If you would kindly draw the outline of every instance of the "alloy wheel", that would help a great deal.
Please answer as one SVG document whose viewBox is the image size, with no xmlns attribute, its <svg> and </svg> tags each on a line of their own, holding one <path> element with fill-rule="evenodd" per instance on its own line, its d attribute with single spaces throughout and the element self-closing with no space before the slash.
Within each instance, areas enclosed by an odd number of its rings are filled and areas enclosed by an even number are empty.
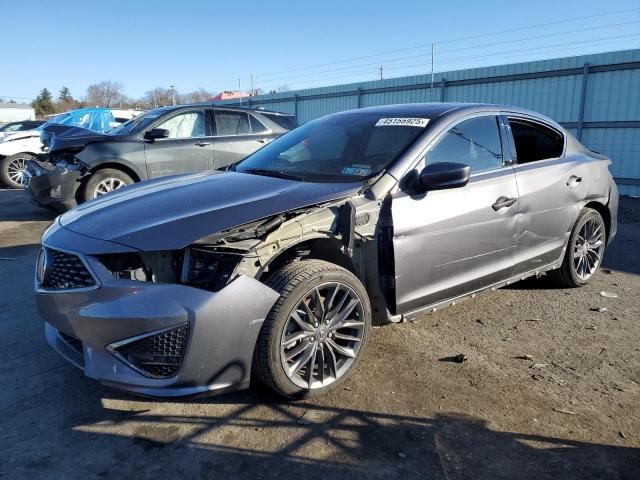
<svg viewBox="0 0 640 480">
<path fill-rule="evenodd" d="M 582 280 L 586 281 L 593 275 L 600 264 L 604 245 L 604 234 L 602 224 L 592 217 L 581 227 L 575 242 L 573 256 L 576 275 Z"/>
<path fill-rule="evenodd" d="M 24 157 L 15 157 L 9 164 L 7 168 L 7 172 L 9 179 L 17 185 L 23 185 L 24 177 L 24 172 L 26 168 L 26 164 L 29 159 Z"/>
<path fill-rule="evenodd" d="M 94 197 L 100 196 L 126 186 L 127 184 L 121 180 L 117 178 L 106 178 L 97 184 L 94 190 Z"/>
<path fill-rule="evenodd" d="M 282 366 L 289 379 L 300 388 L 315 389 L 325 387 L 340 378 L 348 371 L 355 360 L 361 347 L 365 331 L 364 313 L 361 300 L 352 288 L 340 282 L 330 282 L 315 287 L 305 294 L 290 314 L 285 324 L 281 340 L 281 358 Z"/>
</svg>

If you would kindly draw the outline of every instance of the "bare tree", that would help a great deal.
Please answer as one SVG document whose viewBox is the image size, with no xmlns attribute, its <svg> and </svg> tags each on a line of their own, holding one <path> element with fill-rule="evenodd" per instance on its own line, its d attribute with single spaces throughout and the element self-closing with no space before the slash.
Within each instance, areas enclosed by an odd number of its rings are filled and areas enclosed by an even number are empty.
<svg viewBox="0 0 640 480">
<path fill-rule="evenodd" d="M 178 96 L 181 103 L 192 103 L 203 102 L 214 96 L 214 94 L 202 88 L 198 89 L 198 90 Z"/>
<path fill-rule="evenodd" d="M 86 101 L 87 104 L 92 106 L 113 107 L 118 105 L 122 100 L 124 96 L 122 92 L 123 85 L 118 82 L 108 81 L 104 81 L 99 83 L 91 85 L 87 88 Z"/>
<path fill-rule="evenodd" d="M 154 89 L 146 92 L 142 100 L 144 104 L 151 108 L 155 108 L 161 106 L 172 105 L 172 90 L 170 89 L 159 87 L 157 87 Z"/>
</svg>

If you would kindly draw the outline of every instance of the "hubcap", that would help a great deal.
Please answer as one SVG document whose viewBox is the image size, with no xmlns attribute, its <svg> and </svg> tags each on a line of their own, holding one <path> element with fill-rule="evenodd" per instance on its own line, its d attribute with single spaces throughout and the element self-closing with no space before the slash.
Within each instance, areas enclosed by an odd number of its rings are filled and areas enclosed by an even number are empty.
<svg viewBox="0 0 640 480">
<path fill-rule="evenodd" d="M 307 389 L 314 389 L 327 386 L 343 376 L 351 367 L 361 347 L 365 331 L 364 314 L 361 300 L 350 286 L 336 282 L 331 282 L 315 287 L 304 296 L 290 314 L 284 328 L 281 340 L 281 361 L 285 372 L 290 380 L 299 387 Z"/>
<path fill-rule="evenodd" d="M 94 191 L 94 197 L 100 196 L 126 186 L 126 183 L 121 180 L 117 178 L 107 178 L 98 183 Z"/>
<path fill-rule="evenodd" d="M 24 180 L 24 173 L 26 166 L 27 158 L 19 157 L 14 159 L 9 163 L 7 172 L 9 178 L 13 183 L 18 185 L 22 185 Z"/>
<path fill-rule="evenodd" d="M 574 266 L 576 274 L 580 279 L 584 281 L 588 279 L 594 274 L 600 263 L 604 244 L 604 234 L 601 223 L 594 219 L 589 219 L 581 228 L 578 234 L 574 248 Z"/>
</svg>

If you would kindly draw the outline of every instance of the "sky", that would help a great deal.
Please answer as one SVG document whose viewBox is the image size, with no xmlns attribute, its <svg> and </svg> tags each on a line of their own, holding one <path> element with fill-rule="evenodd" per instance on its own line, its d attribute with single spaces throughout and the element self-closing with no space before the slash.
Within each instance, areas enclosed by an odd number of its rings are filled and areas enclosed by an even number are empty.
<svg viewBox="0 0 640 480">
<path fill-rule="evenodd" d="M 611 0 L 607 2 L 588 0 L 497 0 L 444 2 L 426 1 L 324 0 L 320 2 L 292 1 L 202 1 L 198 0 L 112 1 L 31 0 L 2 2 L 0 17 L 4 47 L 0 59 L 0 98 L 31 101 L 44 86 L 56 95 L 64 84 L 77 99 L 85 94 L 87 86 L 107 79 L 122 83 L 126 95 L 136 98 L 153 88 L 174 86 L 181 93 L 203 88 L 212 92 L 229 89 L 249 89 L 252 74 L 255 86 L 266 91 L 283 85 L 295 89 L 379 79 L 381 72 L 384 78 L 431 73 L 431 43 L 435 43 L 435 71 L 442 71 L 640 47 L 640 3 L 636 0 Z"/>
</svg>

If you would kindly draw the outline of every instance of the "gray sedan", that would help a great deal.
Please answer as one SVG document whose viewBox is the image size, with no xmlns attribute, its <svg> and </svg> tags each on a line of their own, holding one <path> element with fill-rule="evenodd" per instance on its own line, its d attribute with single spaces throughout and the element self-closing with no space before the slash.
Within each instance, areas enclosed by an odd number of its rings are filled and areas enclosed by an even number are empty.
<svg viewBox="0 0 640 480">
<path fill-rule="evenodd" d="M 174 396 L 227 391 L 247 387 L 252 377 L 285 397 L 296 398 L 325 393 L 346 379 L 362 357 L 372 323 L 398 322 L 531 276 L 550 275 L 567 288 L 589 283 L 600 265 L 606 246 L 616 234 L 618 193 L 608 169 L 611 160 L 586 148 L 556 122 L 533 112 L 514 107 L 476 104 L 412 104 L 361 109 L 323 117 L 287 133 L 226 171 L 180 175 L 148 181 L 103 196 L 60 216 L 44 235 L 36 270 L 37 303 L 50 345 L 89 376 L 116 388 L 147 395 Z"/>
</svg>

